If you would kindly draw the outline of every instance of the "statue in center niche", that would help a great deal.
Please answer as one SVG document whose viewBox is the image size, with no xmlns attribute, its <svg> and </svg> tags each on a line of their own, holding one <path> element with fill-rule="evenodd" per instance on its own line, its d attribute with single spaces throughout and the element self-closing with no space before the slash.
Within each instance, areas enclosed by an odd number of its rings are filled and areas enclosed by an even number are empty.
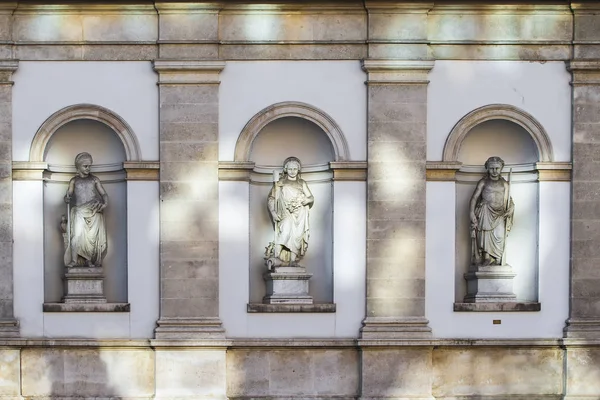
<svg viewBox="0 0 600 400">
<path fill-rule="evenodd" d="M 472 246 L 472 266 L 492 266 L 507 265 L 504 257 L 507 234 L 511 230 L 513 222 L 514 204 L 510 194 L 510 172 L 508 182 L 500 175 L 505 163 L 499 156 L 489 157 L 485 164 L 487 175 L 477 183 L 476 189 L 471 198 L 470 203 L 471 236 Z"/>
<path fill-rule="evenodd" d="M 313 206 L 314 198 L 306 182 L 300 178 L 301 162 L 297 157 L 289 157 L 283 163 L 283 173 L 280 178 L 274 170 L 274 184 L 268 196 L 267 206 L 274 224 L 274 239 L 266 249 L 265 258 L 268 268 L 272 269 L 281 266 L 296 266 L 307 250 L 310 232 L 309 227 L 309 209 Z"/>
<path fill-rule="evenodd" d="M 93 162 L 92 156 L 87 151 L 76 155 L 75 164 L 77 171 L 77 175 L 71 179 L 64 200 L 67 204 L 67 247 L 65 251 L 64 261 L 67 267 L 100 267 L 107 250 L 107 236 L 103 210 L 107 207 L 108 196 L 99 179 L 90 173 L 90 169 Z"/>
</svg>

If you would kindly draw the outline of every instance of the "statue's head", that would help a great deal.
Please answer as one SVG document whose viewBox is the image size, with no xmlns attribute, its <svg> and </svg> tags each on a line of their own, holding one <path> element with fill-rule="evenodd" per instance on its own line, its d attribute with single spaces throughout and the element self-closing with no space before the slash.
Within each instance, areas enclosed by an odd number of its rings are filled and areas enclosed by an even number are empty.
<svg viewBox="0 0 600 400">
<path fill-rule="evenodd" d="M 301 164 L 300 160 L 296 157 L 289 157 L 284 161 L 283 168 L 283 172 L 287 175 L 289 175 L 288 170 L 289 169 L 295 169 L 299 174 L 301 170 Z"/>
<path fill-rule="evenodd" d="M 491 156 L 485 163 L 485 167 L 488 172 L 488 175 L 493 179 L 498 179 L 503 168 L 505 164 L 504 162 L 500 157 L 496 156 Z"/>
<path fill-rule="evenodd" d="M 289 157 L 284 161 L 283 166 L 283 171 L 285 175 L 289 178 L 296 179 L 299 175 L 301 168 L 301 164 L 300 160 L 296 157 Z"/>
<path fill-rule="evenodd" d="M 75 165 L 77 168 L 84 163 L 90 164 L 90 166 L 93 162 L 93 158 L 90 154 L 86 152 L 83 152 L 78 154 L 75 158 Z"/>
</svg>

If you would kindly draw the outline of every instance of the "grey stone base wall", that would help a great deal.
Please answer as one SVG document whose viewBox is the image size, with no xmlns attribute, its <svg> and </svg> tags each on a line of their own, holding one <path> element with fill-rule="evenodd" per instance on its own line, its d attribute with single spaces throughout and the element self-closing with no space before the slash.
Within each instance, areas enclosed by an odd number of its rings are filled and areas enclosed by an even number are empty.
<svg viewBox="0 0 600 400">
<path fill-rule="evenodd" d="M 595 399 L 600 398 L 600 343 L 570 340 L 484 341 L 462 340 L 397 341 L 313 340 L 263 340 L 186 342 L 148 341 L 4 341 L 0 343 L 0 399 L 149 398 L 168 399 L 389 399 Z"/>
</svg>

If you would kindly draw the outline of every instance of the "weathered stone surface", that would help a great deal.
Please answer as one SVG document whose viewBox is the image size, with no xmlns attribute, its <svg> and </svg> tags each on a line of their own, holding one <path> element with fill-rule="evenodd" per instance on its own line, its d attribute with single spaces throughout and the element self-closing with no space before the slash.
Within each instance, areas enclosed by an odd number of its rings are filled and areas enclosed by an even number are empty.
<svg viewBox="0 0 600 400">
<path fill-rule="evenodd" d="M 224 399 L 226 390 L 226 350 L 214 350 L 192 349 L 171 350 L 165 348 L 156 350 L 156 397 L 171 398 L 200 398 L 207 397 L 217 399 Z"/>
<path fill-rule="evenodd" d="M 431 350 L 430 348 L 414 349 L 390 349 L 362 348 L 362 398 L 431 398 L 433 372 Z"/>
<path fill-rule="evenodd" d="M 558 348 L 508 348 L 504 349 L 482 348 L 455 349 L 442 347 L 433 350 L 433 396 L 442 397 L 509 395 L 559 395 L 562 391 L 562 376 L 563 354 Z"/>
<path fill-rule="evenodd" d="M 600 159 L 598 155 L 600 136 L 600 131 L 596 129 L 600 124 L 600 109 L 597 102 L 600 97 L 600 85 L 595 77 L 600 76 L 600 63 L 580 63 L 573 61 L 569 66 L 573 74 L 573 164 L 571 252 L 572 261 L 570 295 L 570 317 L 565 333 L 569 337 L 595 337 L 600 329 L 600 324 L 596 328 L 582 320 L 582 327 L 578 326 L 581 319 L 598 320 L 600 316 L 600 292 L 596 287 L 600 282 L 587 266 L 600 257 L 600 217 L 596 204 L 600 194 Z M 582 29 L 587 33 L 595 35 L 585 23 L 575 29 Z M 588 16 L 584 16 L 582 21 L 589 21 Z M 581 17 L 577 16 L 575 21 L 579 21 Z"/>
<path fill-rule="evenodd" d="M 115 396 L 132 397 L 150 396 L 154 394 L 154 353 L 149 349 L 124 350 L 120 349 L 71 349 L 29 348 L 21 351 L 22 385 L 23 396 L 101 397 Z"/>
<path fill-rule="evenodd" d="M 161 267 L 161 319 L 170 320 L 157 328 L 157 337 L 174 338 L 183 334 L 190 339 L 195 331 L 201 338 L 203 329 L 201 320 L 186 325 L 185 318 L 218 318 L 218 312 L 218 219 L 218 84 L 218 75 L 224 63 L 174 61 L 170 62 L 156 61 L 155 66 L 160 75 L 161 82 L 168 81 L 173 83 L 160 85 L 160 124 L 161 128 L 160 145 L 161 172 L 160 176 L 161 210 Z M 213 320 L 207 326 L 207 336 L 214 337 L 215 329 Z"/>
<path fill-rule="evenodd" d="M 220 45 L 219 50 L 221 58 L 229 60 L 333 60 L 357 60 L 367 57 L 367 47 L 364 43 L 352 44 L 340 43 L 342 44 L 284 44 L 274 43 L 272 44 L 243 44 L 245 45 L 224 44 Z"/>
<path fill-rule="evenodd" d="M 4 396 L 14 396 L 16 397 L 20 395 L 20 349 L 0 349 L 0 399 Z"/>
<path fill-rule="evenodd" d="M 359 377 L 358 352 L 354 349 L 317 349 L 295 350 L 290 349 L 280 350 L 236 349 L 227 353 L 227 397 L 252 397 L 275 396 L 282 397 L 295 396 L 324 397 L 331 395 L 352 397 L 358 395 Z"/>
<path fill-rule="evenodd" d="M 566 353 L 566 394 L 574 398 L 587 396 L 594 397 L 600 393 L 600 350 L 596 347 L 579 347 L 569 348 Z"/>
</svg>

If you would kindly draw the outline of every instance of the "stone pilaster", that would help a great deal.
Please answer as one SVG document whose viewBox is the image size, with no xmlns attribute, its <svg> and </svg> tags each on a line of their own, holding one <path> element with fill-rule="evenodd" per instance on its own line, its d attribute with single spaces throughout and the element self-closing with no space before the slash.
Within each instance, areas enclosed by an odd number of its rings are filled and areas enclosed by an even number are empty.
<svg viewBox="0 0 600 400">
<path fill-rule="evenodd" d="M 19 337 L 18 321 L 14 318 L 13 263 L 13 215 L 12 192 L 12 87 L 13 83 L 11 79 L 18 66 L 18 62 L 13 60 L 0 60 L 0 337 Z"/>
<path fill-rule="evenodd" d="M 432 61 L 374 60 L 364 60 L 363 67 L 368 74 L 368 183 L 367 272 L 367 313 L 362 332 L 362 339 L 397 338 L 422 338 L 432 335 L 425 315 L 425 230 L 426 160 L 427 76 L 433 65 Z"/>
<path fill-rule="evenodd" d="M 573 101 L 573 150 L 572 207 L 571 257 L 570 313 L 565 330 L 565 337 L 600 338 L 600 271 L 598 267 L 600 260 L 600 200 L 598 196 L 600 187 L 600 61 L 571 61 L 567 66 L 572 73 Z"/>
<path fill-rule="evenodd" d="M 224 332 L 219 318 L 218 227 L 218 106 L 219 74 L 226 64 L 220 61 L 168 61 L 156 60 L 153 67 L 159 74 L 160 106 L 160 165 L 161 281 L 160 316 L 155 334 L 158 339 L 195 339 L 224 337 Z"/>
</svg>

